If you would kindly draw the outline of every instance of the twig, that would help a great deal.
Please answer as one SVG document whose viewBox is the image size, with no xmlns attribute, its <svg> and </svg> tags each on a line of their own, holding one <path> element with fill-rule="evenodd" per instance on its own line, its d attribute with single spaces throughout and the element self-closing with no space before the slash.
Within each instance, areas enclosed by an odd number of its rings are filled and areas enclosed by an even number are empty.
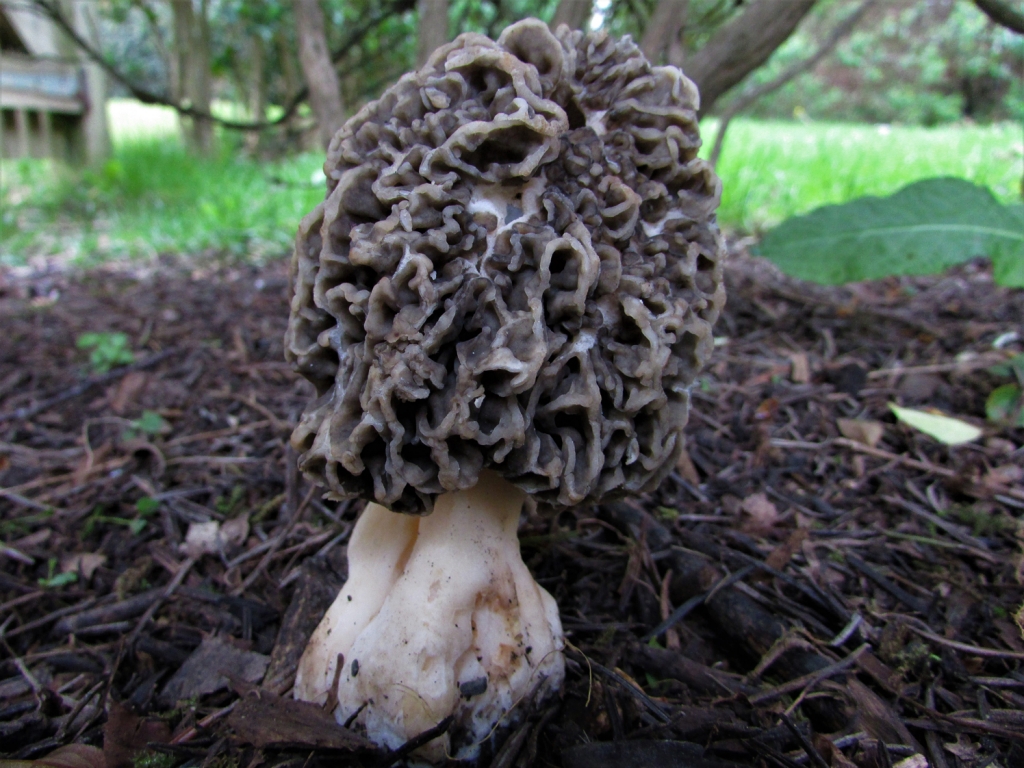
<svg viewBox="0 0 1024 768">
<path fill-rule="evenodd" d="M 671 717 L 655 702 L 644 692 L 617 672 L 602 665 L 595 661 L 587 660 L 593 669 L 616 683 L 639 701 L 659 720 L 664 723 L 671 723 Z"/>
<path fill-rule="evenodd" d="M 203 440 L 210 440 L 218 438 L 239 435 L 265 427 L 270 426 L 272 422 L 268 420 L 262 420 L 233 427 L 205 432 L 186 435 L 170 440 L 165 443 L 166 448 L 172 447 Z"/>
<path fill-rule="evenodd" d="M 66 616 L 74 614 L 92 606 L 97 602 L 97 598 L 89 598 L 81 603 L 61 609 L 9 631 L 5 633 L 5 637 L 13 637 L 60 619 Z"/>
<path fill-rule="evenodd" d="M 862 560 L 851 553 L 846 553 L 846 562 L 856 570 L 868 578 L 885 591 L 918 613 L 927 614 L 929 606 L 926 602 L 913 596 L 875 570 Z"/>
<path fill-rule="evenodd" d="M 145 611 L 127 638 L 127 643 L 129 647 L 133 645 L 141 632 L 157 611 L 173 594 L 197 561 L 195 557 L 190 557 L 182 563 L 177 572 L 169 583 L 164 591 Z"/>
<path fill-rule="evenodd" d="M 790 715 L 818 685 L 827 678 L 839 673 L 851 666 L 870 648 L 869 644 L 865 643 L 843 659 L 827 667 L 812 675 L 810 679 L 790 706 L 786 710 L 785 714 Z"/>
<path fill-rule="evenodd" d="M 145 369 L 154 365 L 182 351 L 180 348 L 172 348 L 155 354 L 145 359 L 129 365 L 118 368 L 102 375 L 90 377 L 59 394 L 46 399 L 39 403 L 0 415 L 0 423 L 12 420 L 22 420 L 31 418 L 44 411 L 54 406 L 83 394 L 93 387 L 114 381 L 129 373 Z"/>
<path fill-rule="evenodd" d="M 37 502 L 8 489 L 0 488 L 0 496 L 4 497 L 13 502 L 37 511 L 48 512 L 53 508 Z"/>
<path fill-rule="evenodd" d="M 175 745 L 186 743 L 196 737 L 201 729 L 209 727 L 213 723 L 231 713 L 241 700 L 237 698 L 234 702 L 216 711 L 205 717 L 193 726 L 172 739 L 169 743 Z"/>
<path fill-rule="evenodd" d="M 400 747 L 387 753 L 380 762 L 381 767 L 391 766 L 420 747 L 446 733 L 455 721 L 454 715 L 450 715 L 433 727 L 412 738 Z"/>
<path fill-rule="evenodd" d="M 803 689 L 801 697 L 821 682 L 849 668 L 871 647 L 866 642 L 843 659 L 821 669 L 789 681 L 762 693 L 748 696 L 750 703 L 755 706 L 773 701 L 789 693 Z"/>
<path fill-rule="evenodd" d="M 641 638 L 640 642 L 645 643 L 663 634 L 695 609 L 711 598 L 721 590 L 734 584 L 749 575 L 756 569 L 756 565 L 748 565 L 734 573 L 724 577 L 709 590 L 691 598 L 677 608 L 661 623 Z"/>
<path fill-rule="evenodd" d="M 716 166 L 721 152 L 728 125 L 735 116 L 762 97 L 782 87 L 799 75 L 811 69 L 831 52 L 840 41 L 850 33 L 867 11 L 875 4 L 878 0 L 864 0 L 859 7 L 837 25 L 829 36 L 820 45 L 816 52 L 806 59 L 795 63 L 785 70 L 772 80 L 754 88 L 742 95 L 721 114 L 719 126 L 709 161 L 712 166 Z"/>
<path fill-rule="evenodd" d="M 829 765 L 801 731 L 797 727 L 788 714 L 784 713 L 779 715 L 784 724 L 801 746 L 808 756 L 813 764 L 819 768 L 830 768 Z"/>
<path fill-rule="evenodd" d="M 303 500 L 295 509 L 284 531 L 275 537 L 273 544 L 268 550 L 257 566 L 246 578 L 241 585 L 232 591 L 232 596 L 238 596 L 251 586 L 267 567 L 276 553 L 298 521 L 317 489 L 317 486 L 311 486 Z"/>
<path fill-rule="evenodd" d="M 949 639 L 936 634 L 928 630 L 922 629 L 912 623 L 907 623 L 911 630 L 929 641 L 980 657 L 1024 660 L 1024 653 L 985 648 Z"/>
</svg>

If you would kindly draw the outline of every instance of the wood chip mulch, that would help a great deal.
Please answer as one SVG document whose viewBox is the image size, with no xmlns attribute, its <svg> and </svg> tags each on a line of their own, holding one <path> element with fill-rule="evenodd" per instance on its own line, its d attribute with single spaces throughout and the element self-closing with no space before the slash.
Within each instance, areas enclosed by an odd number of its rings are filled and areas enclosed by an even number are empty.
<svg viewBox="0 0 1024 768">
<path fill-rule="evenodd" d="M 478 766 L 768 766 L 772 768 L 975 768 L 1024 766 L 1024 446 L 1024 430 L 985 423 L 985 397 L 1007 379 L 991 369 L 1024 349 L 1024 292 L 997 289 L 984 262 L 944 275 L 825 289 L 788 280 L 763 263 L 737 254 L 729 263 L 729 299 L 713 361 L 694 389 L 686 457 L 658 492 L 551 517 L 531 510 L 520 531 L 524 560 L 558 602 L 570 643 L 564 694 L 499 731 L 483 746 Z M 345 543 L 362 502 L 328 503 L 297 474 L 287 436 L 312 390 L 281 360 L 288 287 L 284 266 L 196 270 L 169 263 L 147 271 L 0 275 L 0 758 L 36 761 L 58 750 L 94 767 L 402 765 L 413 747 L 385 754 L 314 706 L 294 703 L 288 694 L 302 646 L 346 575 Z M 939 409 L 984 428 L 978 441 L 950 448 L 895 421 L 888 404 Z M 76 343 L 83 333 L 126 333 L 134 362 L 97 373 Z"/>
</svg>

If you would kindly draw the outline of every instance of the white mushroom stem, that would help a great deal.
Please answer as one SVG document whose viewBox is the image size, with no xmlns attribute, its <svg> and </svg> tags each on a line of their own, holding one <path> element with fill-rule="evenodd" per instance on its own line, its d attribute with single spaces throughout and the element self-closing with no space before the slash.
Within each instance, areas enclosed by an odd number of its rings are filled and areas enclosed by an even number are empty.
<svg viewBox="0 0 1024 768">
<path fill-rule="evenodd" d="M 439 761 L 447 757 L 471 758 L 499 721 L 515 719 L 525 704 L 559 688 L 564 677 L 563 638 L 556 602 L 532 577 L 521 558 L 516 531 L 525 494 L 494 473 L 484 472 L 475 488 L 439 496 L 432 514 L 419 518 L 393 513 L 376 504 L 369 504 L 355 526 L 348 548 L 349 579 L 313 635 L 301 660 L 294 689 L 296 698 L 324 704 L 336 680 L 337 720 L 343 723 L 358 711 L 356 722 L 374 742 L 392 749 L 454 714 L 452 729 L 417 752 L 422 759 Z"/>
</svg>

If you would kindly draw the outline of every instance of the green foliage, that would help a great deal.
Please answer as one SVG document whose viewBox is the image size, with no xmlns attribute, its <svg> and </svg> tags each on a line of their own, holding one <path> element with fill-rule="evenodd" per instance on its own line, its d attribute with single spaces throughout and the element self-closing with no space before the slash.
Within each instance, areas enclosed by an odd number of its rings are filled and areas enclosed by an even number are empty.
<svg viewBox="0 0 1024 768">
<path fill-rule="evenodd" d="M 803 123 L 738 119 L 731 122 L 717 170 L 724 186 L 719 221 L 727 227 L 756 232 L 822 205 L 842 203 L 864 195 L 887 195 L 918 179 L 941 176 L 954 176 L 987 187 L 1004 203 L 1018 198 L 1024 155 L 1019 126 L 1010 123 L 985 127 L 960 125 L 931 128 L 832 123 Z M 705 157 L 713 142 L 718 125 L 709 119 L 702 124 Z"/>
<path fill-rule="evenodd" d="M 888 198 L 864 197 L 840 206 L 827 206 L 783 223 L 764 238 L 758 251 L 792 276 L 821 283 L 834 284 L 898 275 L 935 273 L 979 255 L 991 258 L 996 280 L 1002 285 L 1024 287 L 1024 218 L 1016 208 L 999 204 L 988 190 L 959 179 L 946 178 L 917 181 Z"/>
<path fill-rule="evenodd" d="M 132 764 L 133 768 L 173 768 L 179 759 L 175 755 L 153 751 L 141 751 L 132 756 Z"/>
<path fill-rule="evenodd" d="M 314 179 L 323 157 L 306 153 L 283 161 L 267 162 L 241 156 L 225 142 L 214 157 L 203 159 L 188 155 L 175 138 L 162 136 L 129 139 L 116 146 L 113 158 L 97 170 L 51 169 L 44 160 L 4 164 L 0 194 L 0 266 L 20 266 L 33 257 L 56 257 L 83 267 L 118 259 L 152 258 L 163 253 L 187 253 L 256 263 L 289 252 L 300 218 L 324 198 L 323 174 Z"/>
<path fill-rule="evenodd" d="M 49 558 L 47 565 L 47 577 L 38 579 L 37 583 L 42 587 L 49 589 L 56 589 L 77 582 L 78 578 L 78 574 L 74 572 L 56 573 L 57 558 Z"/>
<path fill-rule="evenodd" d="M 134 357 L 127 335 L 121 332 L 88 332 L 80 335 L 75 343 L 78 348 L 84 350 L 91 350 L 89 359 L 92 372 L 96 374 L 102 374 L 108 372 L 112 367 L 133 363 Z"/>
<path fill-rule="evenodd" d="M 141 498 L 136 502 L 135 506 L 140 515 L 144 517 L 157 511 L 160 506 L 160 501 L 154 498 L 146 496 Z"/>
<path fill-rule="evenodd" d="M 132 422 L 132 426 L 141 433 L 148 436 L 155 436 L 166 432 L 170 429 L 167 423 L 157 412 L 150 410 L 144 410 L 140 418 Z"/>
<path fill-rule="evenodd" d="M 966 117 L 979 121 L 1019 119 L 1024 115 L 1024 82 L 1019 75 L 1024 64 L 1024 38 L 990 22 L 971 2 L 912 2 L 880 4 L 825 62 L 753 106 L 749 114 L 763 118 L 787 118 L 798 114 L 818 119 L 925 125 L 938 125 Z M 789 65 L 812 54 L 821 39 L 850 5 L 843 2 L 819 2 L 808 18 L 764 66 L 750 76 L 751 85 L 767 82 Z"/>
<path fill-rule="evenodd" d="M 1012 376 L 1015 380 L 997 387 L 990 393 L 986 401 L 986 417 L 992 422 L 1008 426 L 1024 427 L 1024 354 L 1018 354 L 1003 365 L 993 367 L 990 372 L 999 376 Z"/>
</svg>

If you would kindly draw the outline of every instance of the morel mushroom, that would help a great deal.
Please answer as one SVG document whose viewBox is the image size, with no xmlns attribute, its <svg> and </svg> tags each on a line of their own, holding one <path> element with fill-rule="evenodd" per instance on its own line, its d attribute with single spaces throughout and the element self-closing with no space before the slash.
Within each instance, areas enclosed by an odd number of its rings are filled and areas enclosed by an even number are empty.
<svg viewBox="0 0 1024 768">
<path fill-rule="evenodd" d="M 428 759 L 471 756 L 495 726 L 560 686 L 564 673 L 562 632 L 555 602 L 527 573 L 515 533 L 526 493 L 544 509 L 557 509 L 650 490 L 672 469 L 681 449 L 690 387 L 712 349 L 711 327 L 723 305 L 722 242 L 714 217 L 721 187 L 711 168 L 698 158 L 697 89 L 675 67 L 651 67 L 631 40 L 559 29 L 554 36 L 542 22 L 528 19 L 508 27 L 497 41 L 464 33 L 350 119 L 332 140 L 325 165 L 328 196 L 301 224 L 292 266 L 293 295 L 286 353 L 318 392 L 292 436 L 305 474 L 326 486 L 330 499 L 373 498 L 356 525 L 349 546 L 349 579 L 304 652 L 295 686 L 298 699 L 336 701 L 339 722 L 352 718 L 376 742 L 392 748 L 454 714 L 454 726 L 419 753 Z"/>
</svg>

